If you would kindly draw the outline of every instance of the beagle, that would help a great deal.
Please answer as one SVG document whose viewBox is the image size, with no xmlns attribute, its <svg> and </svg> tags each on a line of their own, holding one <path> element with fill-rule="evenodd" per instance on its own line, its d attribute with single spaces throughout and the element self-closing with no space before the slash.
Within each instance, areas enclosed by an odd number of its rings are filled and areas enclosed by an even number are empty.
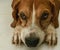
<svg viewBox="0 0 60 50">
<path fill-rule="evenodd" d="M 56 27 L 57 29 L 59 25 L 58 21 L 58 17 L 60 6 L 60 0 L 13 0 L 12 3 L 13 12 L 12 13 L 13 21 L 11 25 L 14 29 L 14 31 L 12 41 L 13 44 L 19 45 L 23 44 L 28 47 L 38 47 L 39 46 L 44 42 L 48 43 L 48 45 L 53 45 L 53 46 L 57 44 L 57 38 Z"/>
</svg>

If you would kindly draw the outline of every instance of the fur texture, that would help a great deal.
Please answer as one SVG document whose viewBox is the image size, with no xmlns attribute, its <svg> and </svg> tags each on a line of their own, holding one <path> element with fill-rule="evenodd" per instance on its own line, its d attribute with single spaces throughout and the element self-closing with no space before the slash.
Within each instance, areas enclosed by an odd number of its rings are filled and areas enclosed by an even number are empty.
<svg viewBox="0 0 60 50">
<path fill-rule="evenodd" d="M 21 44 L 22 41 L 25 45 L 26 46 L 27 46 L 25 42 L 25 38 L 28 37 L 29 37 L 33 35 L 34 37 L 38 37 L 40 40 L 40 41 L 37 46 L 40 46 L 41 44 L 44 40 L 50 45 L 56 45 L 57 43 L 57 39 L 56 30 L 55 29 L 59 26 L 58 21 L 58 17 L 60 5 L 58 4 L 60 4 L 60 0 L 41 0 L 43 1 L 39 0 L 13 0 L 12 5 L 13 10 L 12 15 L 14 20 L 12 24 L 10 25 L 15 29 L 12 42 L 15 44 Z M 34 32 L 35 34 L 32 33 Z M 22 17 L 21 15 L 22 13 Z M 45 17 L 47 18 L 44 18 Z"/>
</svg>

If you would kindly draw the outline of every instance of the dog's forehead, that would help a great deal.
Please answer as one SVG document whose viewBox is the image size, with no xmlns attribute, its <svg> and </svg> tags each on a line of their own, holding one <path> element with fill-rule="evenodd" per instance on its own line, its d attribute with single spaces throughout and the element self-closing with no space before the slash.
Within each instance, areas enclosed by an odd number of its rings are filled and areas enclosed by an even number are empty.
<svg viewBox="0 0 60 50">
<path fill-rule="evenodd" d="M 39 0 L 34 0 L 35 9 L 36 8 L 37 8 L 41 5 L 45 5 L 43 6 L 48 5 L 48 2 L 50 1 L 46 0 L 41 0 L 43 1 Z"/>
<path fill-rule="evenodd" d="M 35 9 L 42 5 L 46 6 L 47 4 L 48 6 L 48 0 L 41 0 L 43 1 L 39 0 L 24 0 L 26 1 L 22 0 L 21 1 L 18 7 L 20 9 L 21 8 L 25 8 L 33 11 L 33 3 L 35 8 Z"/>
<path fill-rule="evenodd" d="M 33 0 L 21 0 L 21 1 L 18 6 L 18 7 L 19 12 L 22 8 L 23 11 L 25 8 L 25 12 L 27 9 L 28 11 L 33 9 Z"/>
<path fill-rule="evenodd" d="M 33 12 L 33 6 L 36 12 L 37 11 L 41 11 L 39 10 L 43 11 L 42 7 L 43 8 L 46 9 L 46 8 L 50 9 L 49 5 L 48 4 L 48 0 L 41 0 L 43 1 L 39 0 L 24 0 L 26 1 L 22 0 L 21 1 L 18 7 L 19 12 L 23 11 L 25 13 L 28 15 L 30 14 L 30 16 Z M 29 13 L 28 14 L 28 12 L 29 12 Z"/>
<path fill-rule="evenodd" d="M 33 4 L 33 0 L 21 0 L 20 4 L 23 5 L 25 5 L 29 6 Z"/>
</svg>

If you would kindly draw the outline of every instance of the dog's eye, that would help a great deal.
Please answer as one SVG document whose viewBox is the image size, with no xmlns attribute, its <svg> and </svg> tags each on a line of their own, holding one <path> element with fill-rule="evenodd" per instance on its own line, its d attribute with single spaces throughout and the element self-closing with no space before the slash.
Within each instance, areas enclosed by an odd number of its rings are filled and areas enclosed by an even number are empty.
<svg viewBox="0 0 60 50">
<path fill-rule="evenodd" d="M 22 19 L 22 20 L 26 20 L 26 15 L 22 12 L 21 11 L 20 16 Z"/>
<path fill-rule="evenodd" d="M 49 13 L 48 12 L 44 12 L 41 17 L 41 20 L 46 20 L 48 17 Z"/>
</svg>

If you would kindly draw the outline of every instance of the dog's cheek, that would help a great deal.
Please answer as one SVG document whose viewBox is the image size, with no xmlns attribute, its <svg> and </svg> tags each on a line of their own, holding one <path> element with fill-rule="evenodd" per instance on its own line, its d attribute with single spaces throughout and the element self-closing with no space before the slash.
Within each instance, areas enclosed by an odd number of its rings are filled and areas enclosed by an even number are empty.
<svg viewBox="0 0 60 50">
<path fill-rule="evenodd" d="M 41 28 L 45 29 L 51 22 L 51 14 L 49 14 L 48 18 L 45 20 L 41 20 L 40 22 Z"/>
<path fill-rule="evenodd" d="M 26 23 L 28 22 L 22 20 L 22 19 L 19 18 L 17 22 L 16 26 L 19 25 L 22 27 L 26 27 Z"/>
<path fill-rule="evenodd" d="M 21 23 L 21 26 L 24 27 L 26 26 L 27 21 L 20 19 Z"/>
<path fill-rule="evenodd" d="M 40 37 L 41 41 L 41 43 L 44 42 L 45 37 L 45 33 L 41 33 Z"/>
<path fill-rule="evenodd" d="M 43 43 L 45 38 L 45 34 L 44 30 L 41 30 L 41 28 L 37 28 L 37 32 L 36 36 L 39 37 L 40 41 L 38 45 L 38 46 L 42 44 Z"/>
<path fill-rule="evenodd" d="M 22 27 L 26 26 L 26 22 L 24 20 L 21 24 Z"/>
</svg>

